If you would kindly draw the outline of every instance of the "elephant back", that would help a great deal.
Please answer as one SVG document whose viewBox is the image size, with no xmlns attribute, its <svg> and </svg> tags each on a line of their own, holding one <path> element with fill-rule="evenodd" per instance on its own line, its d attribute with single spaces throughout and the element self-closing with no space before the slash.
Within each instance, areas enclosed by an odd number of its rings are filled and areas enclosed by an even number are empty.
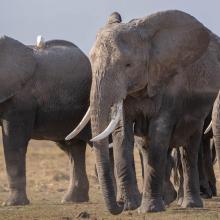
<svg viewBox="0 0 220 220">
<path fill-rule="evenodd" d="M 58 40 L 57 39 L 53 40 L 47 41 L 45 43 L 45 47 L 48 48 L 48 47 L 61 46 L 72 47 L 76 47 L 78 48 L 75 44 L 69 41 L 62 40 Z"/>
</svg>

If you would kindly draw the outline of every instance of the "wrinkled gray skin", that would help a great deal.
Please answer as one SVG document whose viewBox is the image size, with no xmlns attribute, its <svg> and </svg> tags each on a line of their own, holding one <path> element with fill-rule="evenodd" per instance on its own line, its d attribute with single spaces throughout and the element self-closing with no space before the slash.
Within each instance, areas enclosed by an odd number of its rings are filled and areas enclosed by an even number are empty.
<svg viewBox="0 0 220 220">
<path fill-rule="evenodd" d="M 212 198 L 212 196 L 216 196 L 217 192 L 216 185 L 216 180 L 213 165 L 214 165 L 215 157 L 215 149 L 213 145 L 212 137 L 213 137 L 212 131 L 210 131 L 206 134 L 203 134 L 201 139 L 200 144 L 198 155 L 198 167 L 199 177 L 200 193 L 201 197 L 205 199 Z M 174 151 L 174 159 L 179 175 L 179 181 L 177 181 L 179 186 L 178 195 L 178 200 L 177 204 L 181 206 L 183 199 L 183 174 L 181 162 L 179 149 L 178 148 Z M 208 117 L 205 119 L 203 131 L 203 133 L 208 126 L 211 120 L 211 113 L 209 113 Z"/>
<path fill-rule="evenodd" d="M 70 174 L 71 175 L 69 188 L 62 202 L 79 202 L 88 201 L 88 191 L 89 185 L 85 168 L 85 154 L 86 144 L 91 136 L 89 126 L 79 135 L 73 140 L 69 142 L 63 142 L 65 137 L 79 122 L 87 110 L 89 103 L 89 94 L 91 83 L 91 68 L 88 58 L 72 43 L 60 40 L 48 41 L 44 49 L 38 49 L 33 46 L 26 46 L 19 42 L 9 37 L 1 37 L 0 42 L 0 114 L 3 136 L 4 152 L 10 192 L 8 199 L 4 203 L 4 205 L 24 205 L 29 203 L 26 193 L 26 182 L 25 159 L 28 143 L 31 138 L 41 140 L 48 140 L 55 141 L 68 155 L 71 163 Z"/>
<path fill-rule="evenodd" d="M 111 117 L 111 109 L 117 103 L 123 100 L 124 108 L 123 117 L 113 135 L 115 161 L 118 175 L 124 199 L 124 207 L 117 203 L 110 171 L 108 151 L 108 142 L 107 138 L 94 143 L 98 173 L 106 205 L 109 211 L 114 214 L 122 213 L 123 207 L 136 208 L 135 202 L 136 192 L 133 186 L 135 182 L 132 170 L 133 146 L 133 118 L 128 115 L 139 103 L 143 106 L 139 110 L 149 118 L 149 149 L 143 153 L 144 165 L 144 185 L 140 213 L 164 211 L 165 207 L 162 197 L 162 182 L 164 177 L 167 151 L 169 146 L 182 146 L 181 155 L 183 163 L 184 187 L 184 196 L 182 207 L 203 207 L 199 192 L 199 179 L 197 167 L 198 152 L 204 121 L 209 112 L 220 85 L 220 46 L 219 39 L 194 18 L 183 12 L 171 10 L 154 14 L 141 19 L 136 19 L 128 23 L 121 23 L 120 15 L 116 13 L 112 14 L 107 24 L 98 32 L 96 40 L 90 54 L 93 77 L 90 97 L 92 137 L 99 134 L 107 127 Z M 128 100 L 132 97 L 133 101 Z"/>
<path fill-rule="evenodd" d="M 165 177 L 163 183 L 163 191 L 162 196 L 163 194 L 163 200 L 166 205 L 168 205 L 174 201 L 177 197 L 177 193 L 175 189 L 173 184 L 170 179 L 171 177 L 171 172 L 174 165 L 175 160 L 174 162 L 172 155 L 171 157 L 171 152 L 168 152 L 167 159 L 166 169 L 165 173 Z M 142 151 L 148 148 L 148 143 L 149 141 L 144 137 L 135 136 L 135 146 L 138 150 L 140 155 L 142 168 L 142 177 L 144 181 L 144 164 L 142 153 Z"/>
<path fill-rule="evenodd" d="M 212 125 L 213 137 L 216 151 L 216 155 L 219 167 L 220 169 L 220 91 L 219 91 L 214 103 L 212 114 Z"/>
</svg>

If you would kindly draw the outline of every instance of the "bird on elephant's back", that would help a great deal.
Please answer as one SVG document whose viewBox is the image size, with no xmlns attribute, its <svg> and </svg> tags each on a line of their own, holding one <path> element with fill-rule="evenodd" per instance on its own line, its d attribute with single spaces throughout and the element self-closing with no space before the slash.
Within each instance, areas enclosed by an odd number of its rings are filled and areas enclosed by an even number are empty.
<svg viewBox="0 0 220 220">
<path fill-rule="evenodd" d="M 118 13 L 114 13 L 110 16 L 109 21 L 97 34 L 96 40 L 90 52 L 90 58 L 93 75 L 90 98 L 90 106 L 87 116 L 91 118 L 91 125 L 96 157 L 101 184 L 106 205 L 111 213 L 118 214 L 125 208 L 135 206 L 133 202 L 134 194 L 132 172 L 128 173 L 132 166 L 133 136 L 133 123 L 128 116 L 128 111 L 123 107 L 130 96 L 137 100 L 148 99 L 154 108 L 150 115 L 149 130 L 149 151 L 144 157 L 147 165 L 140 212 L 155 212 L 165 210 L 162 194 L 162 182 L 165 171 L 166 156 L 169 146 L 183 146 L 181 153 L 183 158 L 184 188 L 183 208 L 190 207 L 203 207 L 199 191 L 199 179 L 197 167 L 197 159 L 199 144 L 203 131 L 203 123 L 211 108 L 212 104 L 220 86 L 220 63 L 219 59 L 220 51 L 220 39 L 196 19 L 188 14 L 177 10 L 170 10 L 156 13 L 146 17 L 133 20 L 127 23 L 122 23 L 121 17 Z M 117 146 L 118 158 L 114 163 L 120 162 L 120 167 L 124 167 L 123 171 L 127 170 L 128 176 L 121 181 L 125 193 L 124 207 L 117 204 L 109 168 L 107 153 L 108 141 L 107 137 L 111 132 L 113 136 L 113 145 Z M 134 102 L 128 109 L 131 110 L 135 106 Z"/>
<path fill-rule="evenodd" d="M 83 52 L 76 46 L 70 42 L 62 40 L 53 40 L 44 42 L 39 36 L 37 45 L 31 45 L 27 46 L 12 38 L 5 36 L 0 38 L 0 112 L 6 168 L 8 176 L 10 193 L 8 198 L 3 205 L 24 205 L 29 203 L 26 192 L 26 170 L 25 159 L 28 143 L 31 138 L 41 140 L 50 140 L 56 142 L 69 156 L 71 163 L 70 173 L 71 175 L 69 188 L 62 202 L 79 202 L 88 201 L 88 190 L 89 186 L 85 168 L 85 153 L 86 145 L 89 141 L 91 134 L 89 125 L 74 139 L 68 142 L 64 140 L 65 136 L 75 127 L 86 112 L 89 105 L 89 95 L 91 84 L 91 68 L 89 60 Z"/>
</svg>

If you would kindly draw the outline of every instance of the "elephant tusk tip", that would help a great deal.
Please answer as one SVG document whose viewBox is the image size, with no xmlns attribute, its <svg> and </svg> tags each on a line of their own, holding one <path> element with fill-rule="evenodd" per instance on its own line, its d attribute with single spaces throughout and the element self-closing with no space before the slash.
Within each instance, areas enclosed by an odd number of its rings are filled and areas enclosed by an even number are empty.
<svg viewBox="0 0 220 220">
<path fill-rule="evenodd" d="M 71 139 L 70 137 L 69 139 L 68 135 L 66 138 L 65 136 L 65 141 L 67 141 Z"/>
<path fill-rule="evenodd" d="M 96 142 L 99 141 L 103 139 L 102 137 L 99 137 L 99 135 L 89 140 L 92 142 Z"/>
<path fill-rule="evenodd" d="M 212 128 L 212 120 L 204 132 L 204 134 L 207 134 Z"/>
<path fill-rule="evenodd" d="M 96 142 L 97 141 L 96 137 L 91 139 L 90 138 L 90 142 Z"/>
<path fill-rule="evenodd" d="M 72 139 L 73 138 L 72 135 L 68 135 L 65 137 L 65 141 L 68 141 Z"/>
</svg>

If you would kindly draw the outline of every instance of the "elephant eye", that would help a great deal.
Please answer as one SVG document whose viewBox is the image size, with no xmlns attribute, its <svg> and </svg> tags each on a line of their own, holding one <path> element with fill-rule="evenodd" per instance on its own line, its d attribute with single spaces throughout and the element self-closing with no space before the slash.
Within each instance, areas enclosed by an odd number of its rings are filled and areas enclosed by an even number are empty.
<svg viewBox="0 0 220 220">
<path fill-rule="evenodd" d="M 126 67 L 130 67 L 131 65 L 132 64 L 128 63 L 127 62 Z"/>
</svg>

